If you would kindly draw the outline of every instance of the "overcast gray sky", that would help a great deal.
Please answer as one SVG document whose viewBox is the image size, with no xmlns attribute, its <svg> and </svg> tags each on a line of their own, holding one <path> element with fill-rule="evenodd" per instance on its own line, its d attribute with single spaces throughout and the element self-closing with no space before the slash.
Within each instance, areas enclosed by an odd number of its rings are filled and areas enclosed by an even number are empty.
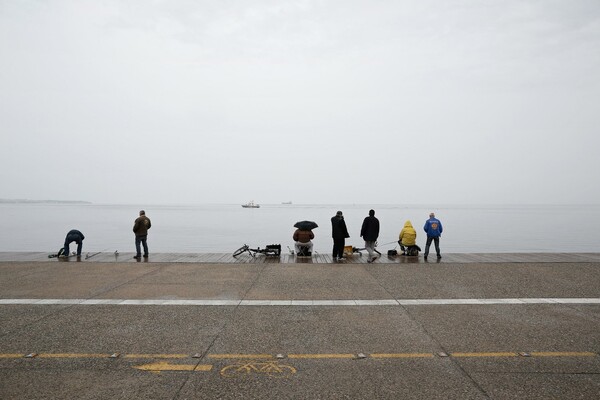
<svg viewBox="0 0 600 400">
<path fill-rule="evenodd" d="M 596 175 L 600 169 L 600 2 L 596 0 L 434 1 L 222 1 L 0 1 L 0 198 L 87 200 L 98 203 L 242 203 L 253 199 L 259 202 L 399 204 L 504 203 L 600 203 L 600 188 Z"/>
</svg>

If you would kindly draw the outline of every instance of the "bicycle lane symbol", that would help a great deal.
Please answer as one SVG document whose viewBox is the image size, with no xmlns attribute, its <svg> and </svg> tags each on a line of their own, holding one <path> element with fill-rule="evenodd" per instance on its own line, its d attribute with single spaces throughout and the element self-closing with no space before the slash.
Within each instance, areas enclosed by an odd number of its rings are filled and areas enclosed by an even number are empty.
<svg viewBox="0 0 600 400">
<path fill-rule="evenodd" d="M 296 368 L 289 365 L 281 364 L 275 361 L 268 361 L 260 362 L 252 361 L 248 362 L 244 361 L 240 361 L 233 364 L 223 367 L 220 372 L 221 376 L 228 378 L 243 377 L 256 375 L 261 376 L 266 376 L 276 378 L 289 378 L 297 372 Z"/>
</svg>

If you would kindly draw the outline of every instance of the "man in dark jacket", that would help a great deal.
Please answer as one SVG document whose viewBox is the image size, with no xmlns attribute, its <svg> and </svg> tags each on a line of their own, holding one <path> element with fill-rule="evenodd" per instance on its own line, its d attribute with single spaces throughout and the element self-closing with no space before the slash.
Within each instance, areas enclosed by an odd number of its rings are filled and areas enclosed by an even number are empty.
<svg viewBox="0 0 600 400">
<path fill-rule="evenodd" d="M 334 261 L 338 261 L 345 260 L 343 256 L 344 249 L 345 245 L 345 238 L 350 237 L 341 211 L 337 211 L 336 216 L 331 218 L 332 227 L 333 249 L 333 257 Z"/>
<path fill-rule="evenodd" d="M 148 257 L 148 252 L 147 239 L 148 231 L 151 227 L 151 222 L 149 218 L 145 216 L 145 211 L 141 210 L 139 213 L 140 216 L 135 220 L 133 230 L 135 234 L 135 238 L 136 254 L 133 258 L 141 259 L 141 251 L 140 244 L 142 244 L 144 249 L 144 257 Z"/>
<path fill-rule="evenodd" d="M 68 232 L 65 239 L 62 256 L 64 257 L 68 257 L 70 253 L 70 243 L 74 242 L 77 243 L 77 256 L 81 256 L 82 248 L 82 243 L 85 238 L 83 234 L 78 230 L 73 229 Z"/>
<path fill-rule="evenodd" d="M 369 212 L 369 216 L 365 218 L 362 225 L 361 232 L 360 236 L 365 240 L 365 247 L 369 255 L 368 259 L 368 263 L 374 262 L 377 257 L 375 250 L 376 242 L 378 238 L 380 227 L 379 220 L 375 216 L 375 211 L 371 209 Z"/>
</svg>

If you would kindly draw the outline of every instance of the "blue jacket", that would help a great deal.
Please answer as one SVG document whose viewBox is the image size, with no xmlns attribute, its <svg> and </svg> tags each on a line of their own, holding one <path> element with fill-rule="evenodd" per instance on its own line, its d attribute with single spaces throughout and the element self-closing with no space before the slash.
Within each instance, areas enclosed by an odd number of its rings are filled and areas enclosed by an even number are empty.
<svg viewBox="0 0 600 400">
<path fill-rule="evenodd" d="M 441 222 L 437 219 L 433 217 L 426 221 L 426 222 L 424 226 L 424 230 L 427 234 L 428 237 L 437 237 L 441 236 L 443 229 Z"/>
<path fill-rule="evenodd" d="M 79 231 L 74 229 L 70 231 L 69 231 L 65 239 L 65 245 L 75 241 L 78 244 L 82 242 L 85 238 L 84 235 Z"/>
</svg>

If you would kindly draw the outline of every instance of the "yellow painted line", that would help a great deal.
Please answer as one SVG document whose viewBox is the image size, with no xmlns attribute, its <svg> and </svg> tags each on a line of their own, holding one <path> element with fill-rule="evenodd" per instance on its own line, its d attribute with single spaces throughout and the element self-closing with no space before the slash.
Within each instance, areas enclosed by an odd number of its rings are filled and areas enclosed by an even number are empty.
<svg viewBox="0 0 600 400">
<path fill-rule="evenodd" d="M 187 358 L 190 356 L 187 354 L 127 354 L 122 356 L 122 358 L 133 359 L 147 358 L 152 359 L 178 359 Z"/>
<path fill-rule="evenodd" d="M 519 355 L 518 353 L 510 352 L 459 352 L 457 353 L 450 353 L 451 358 L 452 357 L 518 357 Z"/>
<path fill-rule="evenodd" d="M 268 354 L 210 354 L 206 357 L 214 359 L 272 359 L 273 357 L 272 355 Z"/>
<path fill-rule="evenodd" d="M 356 358 L 356 354 L 289 354 L 287 358 L 294 359 L 351 359 Z"/>
<path fill-rule="evenodd" d="M 90 353 L 41 353 L 36 355 L 37 358 L 53 359 L 98 358 L 110 358 L 112 354 Z M 493 357 L 519 357 L 519 353 L 515 352 L 458 352 L 454 353 L 448 353 L 450 357 L 460 358 Z M 431 353 L 373 353 L 367 357 L 378 359 L 427 358 L 433 358 L 436 356 Z M 288 354 L 287 359 L 352 359 L 358 356 L 354 354 L 325 354 L 315 353 L 313 354 Z M 528 354 L 532 357 L 595 357 L 600 354 L 593 352 L 532 352 Z M 209 354 L 206 358 L 215 359 L 234 359 L 238 360 L 245 359 L 272 359 L 275 357 L 270 354 Z M 133 359 L 182 359 L 191 357 L 187 354 L 124 354 L 120 358 Z M 9 353 L 0 353 L 0 359 L 10 359 L 23 358 L 25 354 Z M 212 368 L 212 366 L 204 366 L 200 365 L 194 370 L 211 370 L 202 368 Z"/>
<path fill-rule="evenodd" d="M 111 354 L 99 354 L 79 353 L 41 353 L 37 355 L 37 358 L 108 358 Z"/>
<path fill-rule="evenodd" d="M 592 357 L 597 356 L 597 354 L 592 352 L 532 352 L 529 354 L 533 357 Z"/>
<path fill-rule="evenodd" d="M 212 370 L 212 365 L 205 365 L 183 364 L 173 364 L 163 361 L 153 363 L 132 367 L 140 370 L 153 372 L 170 371 L 195 371 L 204 372 Z"/>
<path fill-rule="evenodd" d="M 370 355 L 371 358 L 432 358 L 435 356 L 431 353 L 375 353 Z"/>
</svg>

